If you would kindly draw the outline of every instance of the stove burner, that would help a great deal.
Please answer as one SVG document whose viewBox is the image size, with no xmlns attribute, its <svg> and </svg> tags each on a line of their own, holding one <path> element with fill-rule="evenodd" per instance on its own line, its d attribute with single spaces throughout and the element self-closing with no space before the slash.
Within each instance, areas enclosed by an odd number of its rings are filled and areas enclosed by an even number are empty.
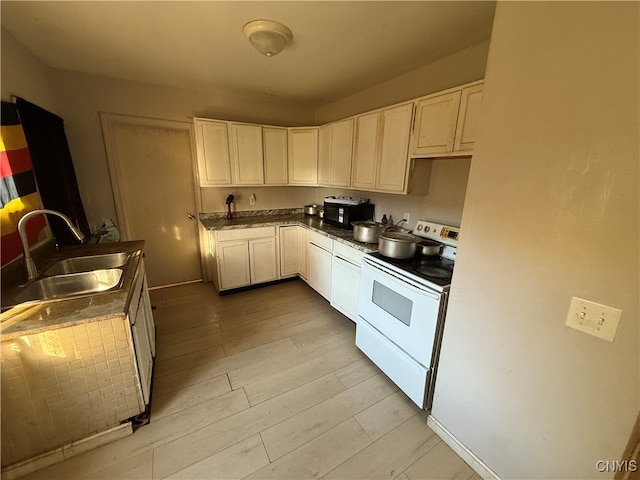
<svg viewBox="0 0 640 480">
<path fill-rule="evenodd" d="M 451 273 L 450 271 L 444 268 L 426 265 L 421 265 L 416 268 L 417 272 L 422 275 L 433 278 L 446 278 L 450 277 Z"/>
</svg>

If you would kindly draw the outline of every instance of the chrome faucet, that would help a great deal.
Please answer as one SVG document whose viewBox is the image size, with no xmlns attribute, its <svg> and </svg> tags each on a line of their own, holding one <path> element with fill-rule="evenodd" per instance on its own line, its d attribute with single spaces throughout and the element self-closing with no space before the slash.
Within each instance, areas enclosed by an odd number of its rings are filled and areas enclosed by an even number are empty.
<svg viewBox="0 0 640 480">
<path fill-rule="evenodd" d="M 67 225 L 76 238 L 81 242 L 84 240 L 85 236 L 72 222 L 67 216 L 55 210 L 43 209 L 39 209 L 28 212 L 19 219 L 17 227 L 23 250 L 28 279 L 31 280 L 37 276 L 37 268 L 31 255 L 26 232 L 26 223 L 33 217 L 40 214 L 48 214 L 60 217 Z"/>
</svg>

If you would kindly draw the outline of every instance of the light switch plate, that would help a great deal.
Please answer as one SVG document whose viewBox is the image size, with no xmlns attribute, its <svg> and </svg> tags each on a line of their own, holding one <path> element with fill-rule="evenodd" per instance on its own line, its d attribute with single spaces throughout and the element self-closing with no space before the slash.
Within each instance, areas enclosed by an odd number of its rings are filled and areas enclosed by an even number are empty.
<svg viewBox="0 0 640 480">
<path fill-rule="evenodd" d="M 569 311 L 565 325 L 588 334 L 601 338 L 610 342 L 614 341 L 621 316 L 622 310 L 605 305 L 600 304 L 574 296 L 571 301 Z"/>
</svg>

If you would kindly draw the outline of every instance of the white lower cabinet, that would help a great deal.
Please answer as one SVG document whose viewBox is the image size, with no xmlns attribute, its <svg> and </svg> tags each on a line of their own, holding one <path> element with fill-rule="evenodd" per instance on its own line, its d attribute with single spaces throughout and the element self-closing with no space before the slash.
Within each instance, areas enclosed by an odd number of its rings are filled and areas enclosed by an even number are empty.
<svg viewBox="0 0 640 480">
<path fill-rule="evenodd" d="M 356 249 L 340 243 L 335 243 L 332 261 L 331 298 L 331 306 L 338 310 L 354 322 L 357 322 L 357 314 L 358 298 L 360 278 L 360 262 L 364 253 Z"/>
<path fill-rule="evenodd" d="M 329 301 L 331 300 L 331 284 L 332 272 L 333 240 L 327 237 L 312 231 L 308 231 L 307 268 L 307 278 L 309 285 Z"/>
<path fill-rule="evenodd" d="M 135 283 L 133 296 L 129 308 L 128 317 L 130 321 L 138 371 L 142 391 L 143 403 L 148 406 L 150 398 L 151 382 L 153 366 L 153 358 L 155 355 L 155 329 L 149 296 L 147 280 L 143 261 L 141 260 Z"/>
<path fill-rule="evenodd" d="M 243 287 L 254 284 L 263 283 L 278 279 L 278 259 L 276 231 L 274 227 L 259 227 L 255 228 L 224 230 L 216 232 L 215 254 L 217 267 L 218 281 L 218 287 L 220 291 Z"/>
</svg>

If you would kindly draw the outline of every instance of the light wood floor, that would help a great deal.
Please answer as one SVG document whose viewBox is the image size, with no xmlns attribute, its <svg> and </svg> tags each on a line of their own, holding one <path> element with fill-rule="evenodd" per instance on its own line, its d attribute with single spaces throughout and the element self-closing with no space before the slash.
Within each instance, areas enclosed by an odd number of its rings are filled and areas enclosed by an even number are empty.
<svg viewBox="0 0 640 480">
<path fill-rule="evenodd" d="M 29 479 L 154 479 L 173 478 L 208 479 L 267 478 L 297 479 L 312 478 L 341 479 L 480 479 L 426 424 L 426 416 L 354 346 L 355 326 L 300 280 L 253 290 L 219 298 L 211 284 L 194 284 L 153 291 L 151 295 L 157 329 L 157 352 L 150 423 L 129 436 L 25 477 Z"/>
</svg>

